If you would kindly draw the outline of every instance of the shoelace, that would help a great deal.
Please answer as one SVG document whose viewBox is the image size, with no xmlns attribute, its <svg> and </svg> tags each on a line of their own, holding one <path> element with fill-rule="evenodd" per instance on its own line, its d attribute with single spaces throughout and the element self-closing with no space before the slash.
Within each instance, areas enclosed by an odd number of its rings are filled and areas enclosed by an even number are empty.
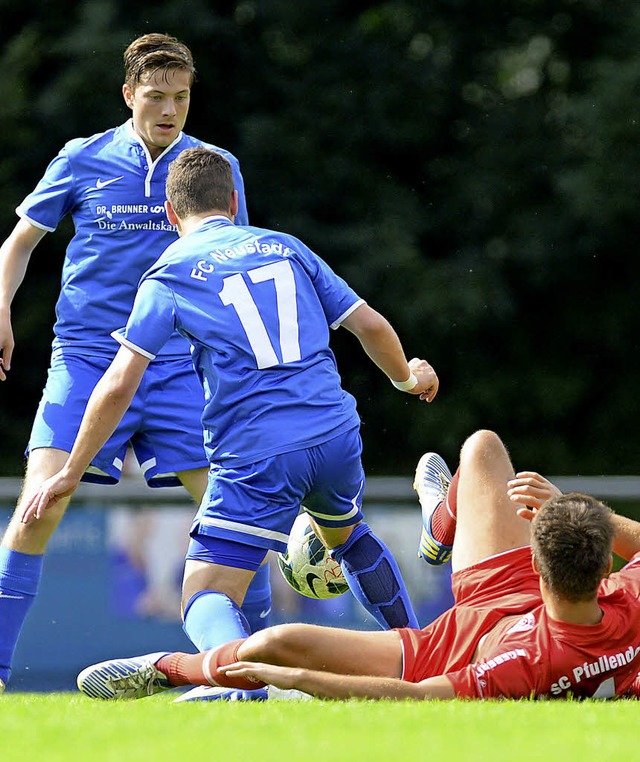
<svg viewBox="0 0 640 762">
<path fill-rule="evenodd" d="M 129 695 L 133 692 L 139 694 L 153 695 L 155 692 L 154 688 L 160 687 L 159 681 L 155 669 L 152 665 L 148 665 L 122 677 L 115 677 L 109 678 L 107 682 L 114 695 Z"/>
</svg>

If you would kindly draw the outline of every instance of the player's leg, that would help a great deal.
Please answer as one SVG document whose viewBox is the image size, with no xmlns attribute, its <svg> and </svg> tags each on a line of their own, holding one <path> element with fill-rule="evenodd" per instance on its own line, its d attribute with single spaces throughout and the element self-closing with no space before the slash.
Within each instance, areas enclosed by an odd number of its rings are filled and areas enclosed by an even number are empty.
<svg viewBox="0 0 640 762">
<path fill-rule="evenodd" d="M 304 493 L 298 488 L 282 484 L 281 469 L 276 458 L 256 464 L 235 468 L 216 467 L 211 472 L 206 493 L 191 530 L 191 541 L 187 555 L 183 595 L 184 631 L 199 649 L 206 649 L 235 638 L 243 637 L 253 629 L 244 612 L 244 599 L 251 589 L 231 590 L 225 580 L 230 596 L 219 589 L 219 566 L 251 571 L 251 579 L 246 579 L 249 587 L 256 574 L 268 574 L 264 561 L 269 549 L 286 550 L 287 535 Z M 209 700 L 220 696 L 186 694 L 181 700 Z M 265 698 L 266 693 L 230 696 L 245 699 Z M 270 600 L 263 597 L 262 613 L 270 608 Z M 267 579 L 266 592 L 270 597 L 270 585 Z"/>
<path fill-rule="evenodd" d="M 432 566 L 438 566 L 450 561 L 457 522 L 457 511 L 456 504 L 458 472 L 452 477 L 449 467 L 437 453 L 428 452 L 421 457 L 416 468 L 413 486 L 417 492 L 422 512 L 422 526 L 417 556 Z"/>
<path fill-rule="evenodd" d="M 177 474 L 178 479 L 188 492 L 197 506 L 199 506 L 206 491 L 208 478 L 208 467 L 179 471 Z"/>
<path fill-rule="evenodd" d="M 40 448 L 30 453 L 21 496 L 0 545 L 0 679 L 6 684 L 10 676 L 12 659 L 23 624 L 38 591 L 42 572 L 43 556 L 47 543 L 65 512 L 69 499 L 63 499 L 47 510 L 41 519 L 23 525 L 21 521 L 23 499 L 31 495 L 42 482 L 60 470 L 68 458 L 68 453 L 56 449 Z"/>
<path fill-rule="evenodd" d="M 124 699 L 141 698 L 175 687 L 188 685 L 217 686 L 247 692 L 265 685 L 242 677 L 226 675 L 220 668 L 241 661 L 250 661 L 344 674 L 376 676 L 398 678 L 402 677 L 403 661 L 401 640 L 397 631 L 364 632 L 302 624 L 288 624 L 265 629 L 247 638 L 235 640 L 198 654 L 174 653 L 157 653 L 139 657 L 109 660 L 88 667 L 78 675 L 78 688 L 88 696 L 100 699 Z"/>
<path fill-rule="evenodd" d="M 260 567 L 267 550 L 204 535 L 197 535 L 191 541 L 187 555 L 183 585 L 184 631 L 200 652 L 208 652 L 217 647 L 225 658 L 230 660 L 234 645 L 250 636 L 250 627 L 241 607 L 245 594 L 256 571 Z M 262 700 L 267 697 L 261 686 L 244 681 L 227 684 L 224 680 L 214 683 L 206 680 L 194 683 L 184 677 L 177 679 L 180 674 L 178 667 L 182 662 L 182 658 L 174 663 L 175 668 L 167 685 L 171 687 L 192 684 L 237 689 L 231 692 L 225 691 L 202 695 L 198 693 L 182 696 L 182 700 L 206 700 L 217 699 Z M 154 681 L 153 685 L 161 689 L 164 684 L 162 674 L 157 682 L 153 671 L 148 668 L 143 657 L 142 664 Z M 126 667 L 136 671 L 139 667 L 135 660 Z M 94 674 L 87 684 L 94 685 L 98 679 Z M 86 669 L 83 679 L 79 679 L 80 688 L 87 680 Z M 132 689 L 137 690 L 135 677 Z M 104 674 L 108 676 L 112 666 Z"/>
<path fill-rule="evenodd" d="M 3 537 L 2 546 L 23 553 L 35 555 L 44 553 L 48 542 L 63 516 L 69 503 L 69 498 L 61 499 L 45 511 L 40 519 L 24 525 L 21 521 L 23 502 L 39 487 L 41 483 L 55 474 L 63 467 L 69 456 L 68 452 L 51 448 L 39 448 L 30 452 L 22 490 L 14 513 Z"/>
<path fill-rule="evenodd" d="M 64 464 L 73 445 L 88 397 L 109 363 L 109 359 L 96 356 L 77 356 L 67 351 L 58 350 L 53 353 L 46 385 L 34 420 L 28 447 L 28 464 L 20 500 L 0 546 L 0 650 L 0 679 L 6 680 L 10 670 L 12 657 L 23 622 L 38 590 L 45 547 L 67 508 L 68 500 L 62 500 L 46 511 L 43 517 L 26 525 L 21 523 L 22 500 L 32 493 L 41 483 L 59 470 Z"/>
<path fill-rule="evenodd" d="M 252 630 L 242 608 L 243 600 L 253 577 L 266 555 L 266 550 L 250 547 L 220 539 L 200 535 L 192 538 L 187 555 L 183 588 L 183 629 L 199 651 L 204 652 L 214 647 L 236 642 L 249 636 Z M 228 700 L 263 700 L 267 698 L 266 692 L 257 686 L 241 684 L 222 690 L 211 687 L 211 682 L 193 683 L 208 686 L 204 691 L 197 688 L 179 697 L 177 701 Z M 187 679 L 171 685 L 191 685 Z M 223 565 L 227 560 L 235 566 Z"/>
<path fill-rule="evenodd" d="M 251 623 L 245 614 L 244 599 L 251 590 L 251 585 L 256 573 L 265 568 L 264 559 L 267 552 L 263 549 L 249 549 L 239 544 L 202 536 L 192 538 L 187 554 L 183 587 L 183 628 L 198 650 L 203 651 L 214 646 L 246 637 L 253 631 Z M 180 702 L 222 700 L 263 700 L 268 697 L 264 690 L 238 690 L 207 687 L 194 689 L 175 699 Z M 212 561 L 215 559 L 222 561 L 229 559 L 233 564 L 242 563 L 253 568 L 228 567 Z M 247 553 L 254 560 L 246 562 Z"/>
<path fill-rule="evenodd" d="M 305 483 L 294 476 L 287 456 L 276 456 L 259 462 L 235 466 L 216 465 L 211 468 L 206 493 L 191 528 L 191 541 L 187 554 L 183 595 L 184 627 L 186 633 L 198 648 L 210 648 L 231 638 L 226 622 L 231 621 L 228 604 L 220 600 L 220 590 L 216 587 L 220 573 L 216 567 L 229 567 L 252 572 L 246 579 L 247 586 L 270 550 L 285 551 L 288 535 L 305 493 Z M 236 608 L 242 605 L 246 590 L 231 590 L 233 603 Z M 246 629 L 247 623 L 245 617 L 242 624 Z"/>
<path fill-rule="evenodd" d="M 204 653 L 195 655 L 176 653 L 161 657 L 155 665 L 172 686 L 225 684 L 231 687 L 246 688 L 245 678 L 240 678 L 241 682 L 234 684 L 235 678 L 220 673 L 217 669 L 239 661 L 249 661 L 342 674 L 401 678 L 403 666 L 402 644 L 398 631 L 358 631 L 304 624 L 285 624 L 265 629 L 246 639 L 228 643 Z"/>
<path fill-rule="evenodd" d="M 266 552 L 264 549 L 257 549 L 235 543 L 202 536 L 191 541 L 185 565 L 183 588 L 183 619 L 185 632 L 199 650 L 206 650 L 233 639 L 246 637 L 251 633 L 249 624 L 241 608 L 247 589 Z M 241 564 L 245 567 L 224 565 L 228 559 L 234 564 Z M 208 558 L 218 561 L 200 560 Z"/>
<path fill-rule="evenodd" d="M 488 557 L 529 544 L 529 523 L 519 517 L 507 495 L 507 483 L 515 475 L 507 450 L 499 437 L 493 431 L 481 430 L 470 436 L 461 449 L 459 466 L 453 476 L 440 456 L 434 453 L 424 454 L 418 464 L 414 486 L 418 493 L 422 509 L 423 527 L 418 554 L 431 564 L 438 565 L 452 557 L 453 572 L 466 568 Z"/>
<path fill-rule="evenodd" d="M 255 573 L 245 594 L 242 606 L 242 610 L 249 624 L 251 633 L 269 626 L 270 621 L 271 603 L 271 588 L 268 561 L 266 557 L 264 562 Z M 208 468 L 202 468 L 179 472 L 177 476 L 195 501 L 199 506 L 206 491 L 208 479 Z"/>
<path fill-rule="evenodd" d="M 315 464 L 315 472 L 312 492 L 305 502 L 305 508 L 313 521 L 316 532 L 326 546 L 330 548 L 332 556 L 339 562 L 352 593 L 383 629 L 419 626 L 398 564 L 386 544 L 374 534 L 364 519 L 361 509 L 365 478 L 361 463 L 361 441 L 357 428 L 318 447 L 309 449 Z"/>
<path fill-rule="evenodd" d="M 507 495 L 507 482 L 514 478 L 514 470 L 506 447 L 493 431 L 481 430 L 472 435 L 464 444 L 461 450 L 457 491 L 457 524 L 453 548 L 452 565 L 454 571 L 466 568 L 488 557 L 530 544 L 530 523 L 517 515 L 516 508 Z"/>
<path fill-rule="evenodd" d="M 251 632 L 256 632 L 270 625 L 272 604 L 272 594 L 270 572 L 270 566 L 267 556 L 254 575 L 246 592 L 242 606 L 242 610 L 248 621 Z"/>
<path fill-rule="evenodd" d="M 403 664 L 401 638 L 395 630 L 362 631 L 295 623 L 274 626 L 253 635 L 239 646 L 236 653 L 238 660 L 259 662 L 331 672 L 339 674 L 351 674 L 394 677 L 401 678 Z"/>
<path fill-rule="evenodd" d="M 186 563 L 184 584 L 185 614 L 185 630 L 199 650 L 211 649 L 210 642 L 220 647 L 225 654 L 237 644 L 249 636 L 249 627 L 239 607 L 254 572 L 252 569 L 200 561 L 189 557 Z M 141 698 L 180 685 L 191 684 L 184 680 L 169 681 L 164 673 L 156 668 L 156 664 L 166 653 L 155 653 L 139 657 L 111 660 L 88 667 L 79 674 L 77 682 L 80 690 L 92 698 L 113 699 Z M 266 550 L 242 552 L 223 541 L 209 543 L 205 537 L 205 544 L 197 541 L 190 546 L 189 554 L 223 558 L 228 553 L 233 562 L 259 567 Z M 238 687 L 251 689 L 260 687 L 246 681 Z"/>
</svg>

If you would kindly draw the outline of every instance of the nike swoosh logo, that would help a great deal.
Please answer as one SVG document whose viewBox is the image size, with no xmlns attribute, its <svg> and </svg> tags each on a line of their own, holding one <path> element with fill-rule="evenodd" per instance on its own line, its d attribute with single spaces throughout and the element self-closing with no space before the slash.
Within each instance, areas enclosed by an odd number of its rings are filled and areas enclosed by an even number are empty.
<svg viewBox="0 0 640 762">
<path fill-rule="evenodd" d="M 259 618 L 266 618 L 271 612 L 271 608 L 268 608 L 268 609 L 261 611 L 259 615 Z"/>
<path fill-rule="evenodd" d="M 316 597 L 319 597 L 318 593 L 316 592 L 314 587 L 315 581 L 320 579 L 316 574 L 312 573 L 307 573 L 306 577 L 306 581 L 312 592 Z"/>
<path fill-rule="evenodd" d="M 124 178 L 124 176 L 120 176 L 120 177 L 104 180 L 99 179 L 96 181 L 95 188 L 99 190 L 107 186 Z"/>
</svg>

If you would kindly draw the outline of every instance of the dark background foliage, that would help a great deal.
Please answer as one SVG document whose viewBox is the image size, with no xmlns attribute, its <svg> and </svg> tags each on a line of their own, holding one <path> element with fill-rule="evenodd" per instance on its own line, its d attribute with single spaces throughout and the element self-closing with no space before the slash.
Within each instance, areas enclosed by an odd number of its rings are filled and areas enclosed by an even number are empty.
<svg viewBox="0 0 640 762">
<path fill-rule="evenodd" d="M 424 356 L 436 367 L 442 383 L 438 399 L 429 407 L 394 390 L 343 330 L 332 337 L 345 385 L 357 397 L 363 422 L 366 466 L 370 474 L 410 473 L 420 452 L 435 448 L 453 461 L 463 438 L 479 427 L 494 428 L 506 439 L 517 465 L 554 473 L 635 473 L 638 467 L 638 314 L 635 290 L 640 267 L 637 254 L 640 92 L 640 8 L 633 0 L 492 0 L 410 0 L 373 3 L 337 0 L 151 3 L 116 0 L 44 0 L 30 7 L 0 0 L 4 44 L 1 51 L 0 235 L 7 235 L 15 223 L 14 210 L 65 141 L 116 126 L 128 117 L 121 95 L 123 50 L 135 36 L 155 30 L 176 35 L 192 47 L 199 72 L 186 131 L 232 150 L 242 161 L 252 223 L 298 234 L 396 326 L 409 356 Z M 71 225 L 65 224 L 39 244 L 13 308 L 16 348 L 10 380 L 0 386 L 0 474 L 17 475 L 46 372 L 61 264 Z"/>
</svg>

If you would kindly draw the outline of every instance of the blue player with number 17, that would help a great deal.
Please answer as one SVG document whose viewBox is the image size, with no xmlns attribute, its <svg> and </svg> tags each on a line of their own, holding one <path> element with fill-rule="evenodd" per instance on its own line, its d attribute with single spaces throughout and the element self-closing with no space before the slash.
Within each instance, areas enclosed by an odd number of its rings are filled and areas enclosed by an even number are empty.
<svg viewBox="0 0 640 762">
<path fill-rule="evenodd" d="M 204 148 L 190 148 L 171 163 L 167 180 L 167 217 L 181 235 L 143 276 L 127 326 L 113 334 L 122 346 L 90 398 L 70 458 L 58 473 L 43 483 L 27 502 L 22 521 L 38 520 L 51 505 L 73 493 L 89 461 L 118 424 L 146 370 L 176 329 L 191 342 L 193 363 L 205 389 L 203 420 L 206 452 L 210 462 L 208 487 L 192 527 L 183 588 L 184 628 L 193 643 L 224 643 L 247 636 L 247 625 L 240 608 L 249 583 L 269 550 L 283 551 L 294 520 L 303 502 L 319 534 L 341 566 L 352 592 L 383 629 L 418 626 L 399 569 L 387 546 L 372 533 L 361 512 L 364 485 L 358 417 L 354 398 L 343 389 L 329 342 L 329 329 L 343 326 L 358 337 L 366 353 L 400 390 L 432 402 L 438 390 L 438 377 L 426 360 L 408 360 L 392 326 L 297 238 L 279 232 L 233 225 L 238 199 L 230 163 L 220 153 Z"/>
</svg>

